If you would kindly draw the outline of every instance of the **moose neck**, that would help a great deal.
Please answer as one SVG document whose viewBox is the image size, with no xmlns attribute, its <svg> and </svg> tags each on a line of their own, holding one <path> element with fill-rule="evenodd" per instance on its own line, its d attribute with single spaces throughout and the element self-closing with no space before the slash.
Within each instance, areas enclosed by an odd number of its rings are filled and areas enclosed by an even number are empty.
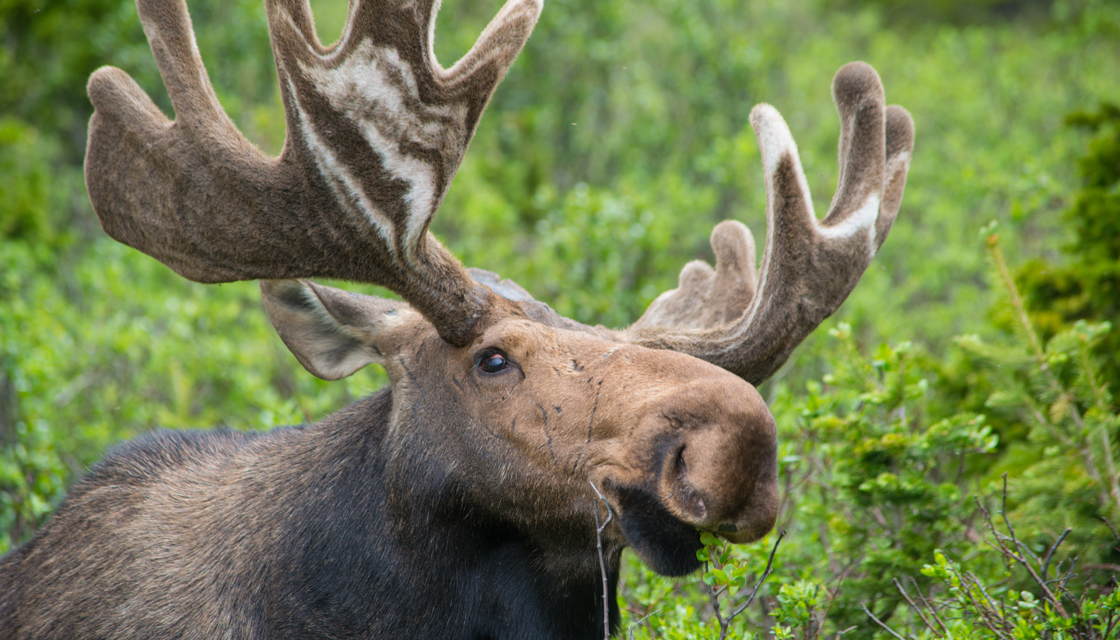
<svg viewBox="0 0 1120 640">
<path fill-rule="evenodd" d="M 300 432 L 316 462 L 300 470 L 311 475 L 312 490 L 295 489 L 296 512 L 277 530 L 278 539 L 310 541 L 302 546 L 289 548 L 280 568 L 290 594 L 306 594 L 292 602 L 295 626 L 337 637 L 372 632 L 378 637 L 414 636 L 478 638 L 503 637 L 568 638 L 601 637 L 603 628 L 602 578 L 596 550 L 595 528 L 560 516 L 551 527 L 540 528 L 541 517 L 527 520 L 460 481 L 477 463 L 457 454 L 453 439 L 421 456 L 406 441 L 413 437 L 434 437 L 451 425 L 409 423 L 409 434 L 393 427 L 394 397 L 387 388 Z M 619 623 L 616 594 L 621 546 L 608 553 L 610 628 L 615 630 Z M 391 611 L 385 610 L 385 602 L 396 602 Z"/>
</svg>

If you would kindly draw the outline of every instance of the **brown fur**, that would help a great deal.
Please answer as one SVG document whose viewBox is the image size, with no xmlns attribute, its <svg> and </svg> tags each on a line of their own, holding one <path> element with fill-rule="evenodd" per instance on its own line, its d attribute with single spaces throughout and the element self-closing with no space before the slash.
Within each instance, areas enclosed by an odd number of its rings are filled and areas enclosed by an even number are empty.
<svg viewBox="0 0 1120 640">
<path fill-rule="evenodd" d="M 885 106 L 879 77 L 865 63 L 848 64 L 837 73 L 832 91 L 841 119 L 840 184 L 827 217 L 817 222 L 792 138 L 776 110 L 763 104 L 751 112 L 766 172 L 769 230 L 757 275 L 752 234 L 739 222 L 723 222 L 712 232 L 716 269 L 695 261 L 682 270 L 679 288 L 660 296 L 636 324 L 620 332 L 566 320 L 511 281 L 461 266 L 427 231 L 490 96 L 525 41 L 540 11 L 539 0 L 510 0 L 462 61 L 446 71 L 431 56 L 430 30 L 437 7 L 433 1 L 361 0 L 354 3 L 343 40 L 324 48 L 316 38 L 306 0 L 265 0 L 289 129 L 282 156 L 267 159 L 237 132 L 209 87 L 183 0 L 138 0 L 139 13 L 177 113 L 170 122 L 125 73 L 108 67 L 95 72 L 88 87 L 93 104 L 86 172 L 91 200 L 107 233 L 204 283 L 261 277 L 265 307 L 281 337 L 307 370 L 326 379 L 341 378 L 372 362 L 386 367 L 392 386 L 321 422 L 254 435 L 226 432 L 157 434 L 119 448 L 79 482 L 53 519 L 29 542 L 0 561 L 0 637 L 25 638 L 597 637 L 605 608 L 616 629 L 619 553 L 627 545 L 661 574 L 678 575 L 698 568 L 699 530 L 741 543 L 769 532 L 777 514 L 776 425 L 756 388 L 850 292 L 889 231 L 901 202 L 914 128 L 904 109 Z M 329 276 L 381 284 L 400 294 L 404 302 L 367 297 L 293 278 Z M 604 604 L 595 549 L 599 491 L 613 516 L 603 534 L 610 591 Z"/>
</svg>

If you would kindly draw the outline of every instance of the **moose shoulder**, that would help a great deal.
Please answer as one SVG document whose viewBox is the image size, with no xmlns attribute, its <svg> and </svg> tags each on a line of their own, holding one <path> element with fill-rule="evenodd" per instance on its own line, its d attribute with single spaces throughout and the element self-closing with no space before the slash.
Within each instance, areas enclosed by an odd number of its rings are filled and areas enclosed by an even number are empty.
<svg viewBox="0 0 1120 640">
<path fill-rule="evenodd" d="M 817 221 L 793 140 L 777 110 L 762 104 L 751 113 L 766 176 L 769 229 L 758 273 L 752 236 L 739 222 L 722 222 L 711 234 L 717 266 L 692 262 L 681 272 L 679 288 L 665 293 L 630 328 L 614 331 L 565 319 L 507 279 L 463 267 L 428 231 L 489 98 L 531 32 L 541 9 L 539 0 L 510 0 L 462 60 L 444 70 L 431 54 L 436 1 L 353 0 L 342 40 L 326 48 L 316 38 L 306 0 L 265 0 L 287 122 L 287 140 L 280 158 L 266 158 L 242 137 L 218 104 L 200 60 L 184 0 L 138 0 L 139 14 L 177 115 L 170 122 L 123 71 L 106 67 L 94 73 L 86 175 L 91 200 L 106 232 L 198 282 L 260 279 L 264 306 L 282 339 L 309 372 L 338 380 L 373 362 L 385 367 L 392 385 L 320 422 L 256 434 L 233 432 L 158 432 L 118 447 L 78 482 L 56 514 L 31 540 L 0 560 L 0 638 L 594 638 L 619 624 L 615 594 L 621 549 L 628 546 L 660 574 L 679 575 L 696 570 L 700 530 L 740 543 L 768 533 L 777 514 L 775 421 L 755 388 L 781 365 L 798 343 L 845 300 L 890 230 L 900 203 L 913 142 L 913 125 L 903 108 L 886 106 L 879 78 L 867 64 L 851 63 L 837 73 L 832 90 L 841 119 L 839 187 L 826 218 Z M 357 295 L 301 279 L 333 277 L 387 286 L 402 302 Z M 599 492 L 615 516 L 603 531 L 610 593 L 604 607 L 595 529 Z"/>
</svg>

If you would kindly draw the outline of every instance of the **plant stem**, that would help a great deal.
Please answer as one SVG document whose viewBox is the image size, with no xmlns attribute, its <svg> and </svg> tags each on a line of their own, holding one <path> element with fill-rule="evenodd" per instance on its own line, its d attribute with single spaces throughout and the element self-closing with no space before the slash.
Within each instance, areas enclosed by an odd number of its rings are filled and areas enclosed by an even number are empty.
<svg viewBox="0 0 1120 640">
<path fill-rule="evenodd" d="M 999 238 L 998 234 L 992 234 L 987 237 L 986 241 L 1003 283 L 1010 296 L 1012 305 L 1016 312 L 1020 324 L 1028 339 L 1029 344 L 1037 359 L 1044 362 L 1045 354 L 1041 344 L 1027 313 L 1021 297 L 1010 273 L 998 242 Z"/>
<path fill-rule="evenodd" d="M 596 526 L 596 544 L 602 579 L 603 612 L 604 640 L 609 640 L 610 636 L 609 621 L 608 579 L 606 565 L 604 558 L 602 544 L 602 532 L 614 517 L 610 506 L 594 484 L 590 483 L 599 500 L 603 502 L 607 509 L 608 515 L 607 519 L 600 525 L 598 513 L 598 500 L 594 505 L 594 514 Z"/>
</svg>

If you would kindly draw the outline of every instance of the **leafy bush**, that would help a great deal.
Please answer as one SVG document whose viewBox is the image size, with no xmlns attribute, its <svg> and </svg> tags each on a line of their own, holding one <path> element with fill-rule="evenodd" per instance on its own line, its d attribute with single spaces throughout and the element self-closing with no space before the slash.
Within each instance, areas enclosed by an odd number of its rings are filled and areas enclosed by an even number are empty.
<svg viewBox="0 0 1120 640">
<path fill-rule="evenodd" d="M 1017 279 L 1024 291 L 1032 318 L 1047 336 L 1057 334 L 1079 320 L 1114 320 L 1120 317 L 1120 107 L 1106 103 L 1093 112 L 1078 111 L 1067 117 L 1067 123 L 1095 132 L 1078 164 L 1082 184 L 1064 218 L 1074 233 L 1074 241 L 1062 248 L 1071 259 L 1069 265 L 1057 266 L 1042 260 L 1031 261 L 1018 270 Z M 1120 332 L 1114 332 L 1099 340 L 1101 354 L 1120 353 Z M 1104 367 L 1105 380 L 1113 384 L 1120 382 L 1120 360 L 1109 358 Z"/>
<path fill-rule="evenodd" d="M 905 634 L 905 639 L 959 637 L 998 640 L 1049 640 L 1057 638 L 1070 638 L 1080 640 L 1108 640 L 1120 636 L 1120 593 L 1114 578 L 1105 589 L 1069 589 L 1077 567 L 1078 557 L 1056 561 L 1055 553 L 1071 530 L 1067 529 L 1039 555 L 1018 538 L 1005 511 L 1001 512 L 1005 531 L 1000 531 L 987 509 L 981 507 L 985 529 L 985 542 L 998 553 L 1009 576 L 1016 573 L 1018 580 L 987 580 L 949 559 L 939 550 L 934 555 L 935 562 L 924 567 L 921 573 L 937 581 L 942 590 L 929 601 L 918 591 L 919 606 L 900 583 L 899 591 L 911 606 L 911 632 Z M 869 613 L 874 621 L 896 637 L 903 637 Z M 1027 583 L 1029 587 L 1019 590 L 1013 582 Z M 1120 536 L 1113 531 L 1114 541 L 1120 541 Z"/>
<path fill-rule="evenodd" d="M 5 176 L 6 182 L 0 202 L 0 239 L 23 239 L 35 244 L 48 245 L 53 243 L 57 235 L 49 213 L 59 208 L 58 190 L 52 188 L 52 174 L 55 169 L 54 161 L 57 155 L 50 139 L 40 140 L 39 131 L 22 121 L 11 117 L 2 117 L 0 121 L 0 175 Z"/>
<path fill-rule="evenodd" d="M 942 412 L 957 405 L 937 397 L 954 386 L 933 378 L 950 368 L 907 343 L 892 348 L 882 344 L 870 358 L 859 348 L 848 325 L 833 330 L 832 372 L 795 393 L 783 388 L 772 406 L 779 425 L 779 460 L 783 489 L 779 526 L 790 534 L 778 552 L 771 583 L 778 587 L 763 593 L 757 611 L 744 611 L 734 630 L 749 638 L 751 629 L 770 629 L 776 638 L 873 637 L 889 626 L 918 634 L 981 637 L 1023 624 L 1031 632 L 1018 637 L 1052 637 L 1050 630 L 1082 628 L 1092 609 L 1101 625 L 1111 625 L 1119 550 L 1109 523 L 1120 520 L 1120 474 L 1113 462 L 1120 422 L 1093 349 L 1109 326 L 1081 323 L 1043 343 L 1026 313 L 991 227 L 984 232 L 993 268 L 1021 325 L 1002 345 L 965 335 L 956 342 L 985 382 L 985 408 L 1003 416 L 1003 424 L 1020 420 L 1028 426 L 1026 435 L 1004 448 L 983 414 Z M 632 620 L 644 619 L 646 637 L 727 637 L 728 621 L 711 589 L 722 588 L 726 597 L 765 574 L 762 556 L 769 542 L 736 549 L 709 538 L 701 559 L 709 564 L 698 586 L 648 588 L 628 584 L 624 608 Z M 1085 605 L 1076 616 L 1058 607 L 1012 616 L 1002 604 L 1000 623 L 968 594 L 990 584 L 989 592 L 1029 604 L 1040 587 L 1025 575 L 1012 575 L 1006 562 L 1036 562 L 1055 546 L 1056 529 L 1067 553 L 1081 560 L 1081 571 L 1073 572 L 1067 559 L 1061 583 L 1063 598 Z M 1002 496 L 1004 514 L 1019 523 L 1011 548 L 1021 560 L 1006 555 L 1006 534 L 995 531 L 981 496 Z M 948 628 L 926 628 L 916 598 L 949 599 L 954 618 Z M 946 557 L 969 558 L 968 574 L 945 564 Z M 995 547 L 977 544 L 985 522 Z M 640 583 L 658 583 L 647 571 L 633 566 Z M 1014 472 L 1009 492 L 1006 468 Z M 659 636 L 658 627 L 678 630 Z M 687 606 L 665 606 L 675 598 Z"/>
</svg>

